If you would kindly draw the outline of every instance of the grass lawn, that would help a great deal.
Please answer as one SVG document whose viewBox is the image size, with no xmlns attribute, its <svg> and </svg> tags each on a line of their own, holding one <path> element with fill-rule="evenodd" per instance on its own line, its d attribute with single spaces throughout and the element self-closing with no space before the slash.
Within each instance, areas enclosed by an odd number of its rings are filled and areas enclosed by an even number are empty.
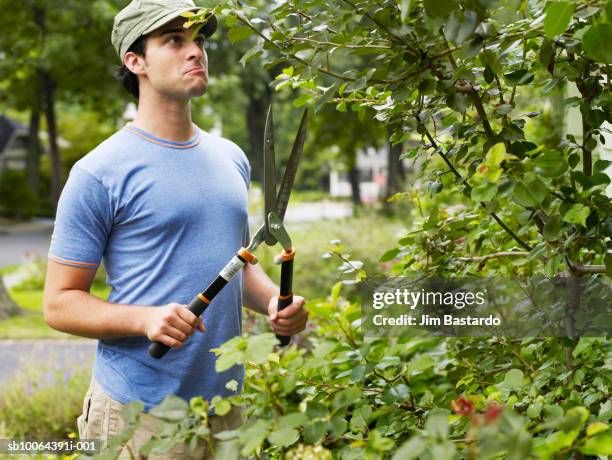
<svg viewBox="0 0 612 460">
<path fill-rule="evenodd" d="M 55 330 L 49 327 L 45 322 L 43 317 L 42 308 L 43 294 L 42 290 L 9 290 L 9 294 L 16 303 L 26 310 L 26 313 L 6 320 L 0 321 L 0 339 L 40 339 L 44 338 L 69 339 L 79 339 L 81 338 Z M 110 288 L 103 289 L 93 288 L 91 293 L 101 298 L 106 299 L 110 291 Z"/>
</svg>

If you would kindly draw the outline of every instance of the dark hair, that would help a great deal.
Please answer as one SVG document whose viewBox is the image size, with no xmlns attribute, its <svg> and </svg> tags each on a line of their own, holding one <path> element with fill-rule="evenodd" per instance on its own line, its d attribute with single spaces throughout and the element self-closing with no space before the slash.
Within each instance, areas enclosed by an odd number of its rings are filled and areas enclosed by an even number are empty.
<svg viewBox="0 0 612 460">
<path fill-rule="evenodd" d="M 133 73 L 123 64 L 118 67 L 115 74 L 118 79 L 126 90 L 137 99 L 139 98 L 139 88 L 138 77 Z M 130 46 L 127 52 L 131 52 L 144 57 L 145 55 L 145 48 L 146 36 L 141 36 Z"/>
</svg>

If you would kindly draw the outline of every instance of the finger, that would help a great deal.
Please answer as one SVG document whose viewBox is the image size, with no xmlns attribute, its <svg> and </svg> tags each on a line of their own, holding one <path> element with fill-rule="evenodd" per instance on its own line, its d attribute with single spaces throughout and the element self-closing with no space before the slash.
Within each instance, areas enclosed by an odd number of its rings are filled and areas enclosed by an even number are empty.
<svg viewBox="0 0 612 460">
<path fill-rule="evenodd" d="M 304 322 L 295 323 L 288 326 L 280 326 L 274 323 L 271 324 L 272 330 L 280 335 L 293 335 L 304 330 L 306 325 L 306 321 L 302 321 Z"/>
<path fill-rule="evenodd" d="M 181 308 L 177 309 L 178 314 L 181 319 L 192 327 L 196 328 L 199 317 L 189 310 L 186 306 L 182 305 Z"/>
<path fill-rule="evenodd" d="M 203 333 L 206 331 L 204 323 L 202 319 L 200 318 L 198 318 L 198 322 L 197 327 L 198 330 Z"/>
<path fill-rule="evenodd" d="M 278 312 L 278 318 L 290 318 L 295 315 L 299 312 L 302 311 L 305 303 L 304 299 L 300 298 L 294 298 L 293 302 L 282 310 Z"/>
<path fill-rule="evenodd" d="M 301 310 L 293 316 L 289 318 L 284 319 L 279 317 L 273 321 L 277 326 L 288 327 L 307 320 L 308 316 L 308 312 L 305 310 Z"/>
<path fill-rule="evenodd" d="M 163 335 L 155 339 L 155 342 L 158 342 L 163 344 L 171 348 L 181 348 L 182 344 L 183 343 L 167 335 Z"/>
</svg>

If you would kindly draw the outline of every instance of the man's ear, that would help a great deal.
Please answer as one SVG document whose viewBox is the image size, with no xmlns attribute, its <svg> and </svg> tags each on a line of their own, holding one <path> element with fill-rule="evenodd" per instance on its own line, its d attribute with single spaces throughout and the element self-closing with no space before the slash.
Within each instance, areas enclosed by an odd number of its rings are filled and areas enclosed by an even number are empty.
<svg viewBox="0 0 612 460">
<path fill-rule="evenodd" d="M 144 57 L 137 54 L 133 52 L 129 51 L 125 55 L 123 60 L 124 64 L 133 74 L 138 75 L 145 75 L 145 66 Z"/>
</svg>

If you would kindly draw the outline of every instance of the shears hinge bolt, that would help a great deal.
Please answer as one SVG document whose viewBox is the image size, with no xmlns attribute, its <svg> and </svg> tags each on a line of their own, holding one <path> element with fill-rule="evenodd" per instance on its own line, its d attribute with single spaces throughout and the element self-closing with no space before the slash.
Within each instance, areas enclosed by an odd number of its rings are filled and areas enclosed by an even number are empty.
<svg viewBox="0 0 612 460">
<path fill-rule="evenodd" d="M 273 230 L 277 231 L 281 229 L 281 224 L 272 224 L 271 227 Z"/>
</svg>

